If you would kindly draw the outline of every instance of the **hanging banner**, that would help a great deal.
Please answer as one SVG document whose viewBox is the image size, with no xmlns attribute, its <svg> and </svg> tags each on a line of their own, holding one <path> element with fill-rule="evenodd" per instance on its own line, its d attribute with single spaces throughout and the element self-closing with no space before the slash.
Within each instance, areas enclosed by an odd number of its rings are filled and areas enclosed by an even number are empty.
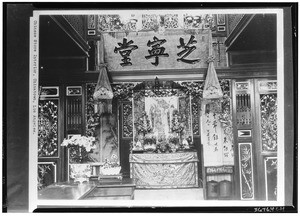
<svg viewBox="0 0 300 216">
<path fill-rule="evenodd" d="M 221 103 L 214 103 L 206 104 L 204 111 L 201 117 L 202 119 L 202 127 L 201 140 L 203 145 L 204 157 L 204 167 L 211 166 L 215 166 L 234 165 L 233 143 L 229 136 L 225 132 L 221 122 L 220 123 L 220 118 L 222 114 L 218 111 L 220 109 Z"/>
</svg>

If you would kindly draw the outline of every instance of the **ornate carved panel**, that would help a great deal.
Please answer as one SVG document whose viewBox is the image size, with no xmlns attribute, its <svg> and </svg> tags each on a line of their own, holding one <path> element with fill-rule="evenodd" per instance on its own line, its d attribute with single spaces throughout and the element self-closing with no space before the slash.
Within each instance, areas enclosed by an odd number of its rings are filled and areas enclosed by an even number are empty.
<svg viewBox="0 0 300 216">
<path fill-rule="evenodd" d="M 132 107 L 132 103 L 123 103 L 122 112 L 123 120 L 122 118 L 123 128 L 122 134 L 123 138 L 129 138 L 133 136 L 133 130 Z"/>
<path fill-rule="evenodd" d="M 276 91 L 277 89 L 277 81 L 258 81 L 259 86 L 259 90 L 260 92 L 263 91 Z"/>
<path fill-rule="evenodd" d="M 56 163 L 52 162 L 39 162 L 38 165 L 38 190 L 40 190 L 49 185 L 55 182 L 56 182 Z"/>
<path fill-rule="evenodd" d="M 135 19 L 131 19 L 125 20 L 120 17 L 121 16 L 116 14 L 114 15 L 98 15 L 98 31 L 101 32 L 105 31 L 108 32 L 115 32 L 128 30 L 129 31 L 135 31 L 136 29 L 136 21 Z"/>
<path fill-rule="evenodd" d="M 118 98 L 116 99 L 131 101 L 133 96 L 133 90 L 134 84 L 132 83 L 123 83 L 119 84 L 112 84 L 111 86 L 114 94 L 114 98 Z"/>
<path fill-rule="evenodd" d="M 157 15 L 153 14 L 143 14 L 142 17 L 142 29 L 147 30 L 154 29 L 158 24 L 157 19 Z"/>
<path fill-rule="evenodd" d="M 40 90 L 40 97 L 58 97 L 59 95 L 59 87 L 41 87 Z"/>
<path fill-rule="evenodd" d="M 269 200 L 277 200 L 277 158 L 275 157 L 267 157 L 264 159 L 265 165 L 265 175 L 266 195 L 266 199 Z"/>
<path fill-rule="evenodd" d="M 40 100 L 39 103 L 39 109 L 38 130 L 38 157 L 58 157 L 58 101 L 57 99 L 53 99 L 51 100 Z"/>
<path fill-rule="evenodd" d="M 197 15 L 188 14 L 184 14 L 183 23 L 184 21 L 184 28 L 187 29 L 206 29 L 211 28 L 212 30 L 215 26 L 215 20 L 214 15 L 209 14 Z"/>
<path fill-rule="evenodd" d="M 243 200 L 254 199 L 254 192 L 253 173 L 253 168 L 252 149 L 252 144 L 250 143 L 239 143 L 239 153 L 240 173 L 240 181 L 241 199 Z"/>
<path fill-rule="evenodd" d="M 221 79 L 219 80 L 220 86 L 221 88 L 224 96 L 226 97 L 226 96 L 230 97 L 231 93 L 231 84 L 230 80 L 226 79 Z"/>
<path fill-rule="evenodd" d="M 97 125 L 99 125 L 100 119 L 100 118 L 99 114 L 94 112 L 94 102 L 93 95 L 96 85 L 96 83 L 87 83 L 86 86 L 86 135 L 89 136 L 95 136 L 95 130 Z"/>
<path fill-rule="evenodd" d="M 75 131 L 78 133 L 82 132 L 81 131 L 82 121 L 82 101 L 80 97 L 68 97 L 67 100 L 66 108 L 67 112 L 66 111 L 67 119 L 67 131 Z"/>
<path fill-rule="evenodd" d="M 236 82 L 235 85 L 236 92 L 237 91 L 249 90 L 250 88 L 250 83 L 248 82 Z"/>
<path fill-rule="evenodd" d="M 190 137 L 188 136 L 192 137 L 193 132 L 191 126 L 192 128 L 191 114 L 191 104 L 190 97 L 181 97 L 183 98 L 179 98 L 179 112 L 181 116 L 181 120 L 184 125 L 186 131 L 185 132 L 186 138 Z"/>
<path fill-rule="evenodd" d="M 217 14 L 217 25 L 225 25 L 226 24 L 225 21 L 225 14 Z"/>
<path fill-rule="evenodd" d="M 275 152 L 277 151 L 277 94 L 263 94 L 261 95 L 260 96 L 260 103 L 261 123 L 260 121 L 261 127 L 261 135 L 262 151 Z"/>
<path fill-rule="evenodd" d="M 89 29 L 95 29 L 96 27 L 96 16 L 94 15 L 88 15 L 88 26 L 87 24 L 88 28 Z"/>
<path fill-rule="evenodd" d="M 247 125 L 248 126 L 252 124 L 251 111 L 251 107 L 250 94 L 236 94 L 236 124 L 239 126 L 243 126 Z"/>
<path fill-rule="evenodd" d="M 166 14 L 164 17 L 164 24 L 165 28 L 170 29 L 175 29 L 179 27 L 178 22 L 179 18 L 178 20 L 178 14 Z"/>
<path fill-rule="evenodd" d="M 82 87 L 80 86 L 68 86 L 66 91 L 66 95 L 69 96 L 81 96 L 82 94 Z"/>
<path fill-rule="evenodd" d="M 193 135 L 200 135 L 200 124 L 199 120 L 200 118 L 199 107 L 200 103 L 199 105 L 199 100 L 196 99 L 198 98 L 192 98 L 191 102 L 192 108 L 192 123 Z"/>
</svg>

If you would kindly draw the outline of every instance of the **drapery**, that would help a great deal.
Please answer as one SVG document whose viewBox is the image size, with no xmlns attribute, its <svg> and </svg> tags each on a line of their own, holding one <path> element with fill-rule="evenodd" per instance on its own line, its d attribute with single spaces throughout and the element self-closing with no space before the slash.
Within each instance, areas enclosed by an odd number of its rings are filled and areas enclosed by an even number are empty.
<svg viewBox="0 0 300 216">
<path fill-rule="evenodd" d="M 131 177 L 135 179 L 137 188 L 179 188 L 194 187 L 198 187 L 198 167 L 197 165 L 198 161 L 197 152 L 183 152 L 181 153 L 152 154 L 131 154 L 130 157 L 131 173 Z"/>
</svg>

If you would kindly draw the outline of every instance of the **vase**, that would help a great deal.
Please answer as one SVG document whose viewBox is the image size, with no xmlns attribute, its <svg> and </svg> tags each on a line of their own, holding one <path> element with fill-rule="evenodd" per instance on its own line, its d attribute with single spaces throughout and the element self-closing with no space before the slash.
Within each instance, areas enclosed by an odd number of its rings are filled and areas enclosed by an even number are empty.
<svg viewBox="0 0 300 216">
<path fill-rule="evenodd" d="M 74 183 L 79 182 L 77 183 L 82 184 L 84 182 L 88 182 L 91 175 L 92 169 L 90 164 L 70 164 L 70 176 L 73 180 L 74 178 Z"/>
</svg>

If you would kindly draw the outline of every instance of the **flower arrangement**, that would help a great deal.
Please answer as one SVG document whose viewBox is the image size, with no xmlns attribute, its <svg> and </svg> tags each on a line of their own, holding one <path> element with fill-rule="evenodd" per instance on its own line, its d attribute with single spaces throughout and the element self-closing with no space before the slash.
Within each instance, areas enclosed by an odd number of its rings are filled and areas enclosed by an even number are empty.
<svg viewBox="0 0 300 216">
<path fill-rule="evenodd" d="M 170 147 L 171 146 L 167 145 L 169 144 L 164 141 L 163 141 L 159 143 L 158 148 L 160 152 L 164 153 L 169 151 Z"/>
<path fill-rule="evenodd" d="M 95 138 L 93 137 L 89 137 L 78 135 L 73 135 L 72 137 L 68 139 L 64 139 L 61 145 L 62 146 L 64 146 L 70 149 L 70 162 L 73 163 L 83 163 L 88 162 L 91 160 L 88 154 L 92 152 L 92 150 L 96 148 L 95 143 Z"/>
<path fill-rule="evenodd" d="M 173 133 L 174 132 L 180 134 L 181 134 L 184 129 L 185 128 L 183 123 L 181 121 L 180 117 L 179 112 L 178 110 L 174 110 L 173 115 L 172 121 L 172 125 L 171 129 Z"/>
<path fill-rule="evenodd" d="M 171 152 L 176 152 L 178 148 L 178 145 L 174 144 L 175 143 L 170 143 L 169 145 Z"/>
<path fill-rule="evenodd" d="M 175 144 L 175 145 L 179 143 L 179 138 L 177 134 L 175 133 L 171 133 L 173 134 L 170 134 L 168 138 L 169 142 L 170 143 Z"/>
<path fill-rule="evenodd" d="M 136 130 L 138 133 L 139 134 L 146 134 L 151 132 L 152 130 L 152 129 L 149 118 L 146 112 L 144 110 L 141 115 L 138 117 L 136 123 L 135 121 L 135 126 Z"/>
</svg>

